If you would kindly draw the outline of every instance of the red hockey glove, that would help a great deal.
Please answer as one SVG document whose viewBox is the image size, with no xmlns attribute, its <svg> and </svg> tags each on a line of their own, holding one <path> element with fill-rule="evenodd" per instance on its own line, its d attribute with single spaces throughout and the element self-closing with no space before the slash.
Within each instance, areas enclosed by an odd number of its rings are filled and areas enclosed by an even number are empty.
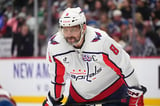
<svg viewBox="0 0 160 106">
<path fill-rule="evenodd" d="M 143 94 L 146 92 L 146 88 L 143 86 L 139 87 L 141 88 L 132 87 L 128 89 L 128 94 L 130 97 L 129 102 L 129 106 L 144 106 L 143 98 Z"/>
<path fill-rule="evenodd" d="M 56 101 L 51 97 L 50 92 L 49 92 L 47 97 L 45 101 L 44 101 L 42 106 L 59 106 L 64 105 L 63 101 L 64 97 L 63 94 L 61 98 L 60 97 L 58 101 Z"/>
</svg>

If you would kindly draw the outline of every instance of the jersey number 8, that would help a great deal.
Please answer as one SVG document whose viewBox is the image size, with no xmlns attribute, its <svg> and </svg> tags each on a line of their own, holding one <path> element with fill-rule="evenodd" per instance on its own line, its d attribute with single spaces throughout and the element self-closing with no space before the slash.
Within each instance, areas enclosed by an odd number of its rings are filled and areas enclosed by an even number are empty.
<svg viewBox="0 0 160 106">
<path fill-rule="evenodd" d="M 119 51 L 112 43 L 110 47 L 110 48 L 116 56 L 117 54 L 118 56 Z"/>
</svg>

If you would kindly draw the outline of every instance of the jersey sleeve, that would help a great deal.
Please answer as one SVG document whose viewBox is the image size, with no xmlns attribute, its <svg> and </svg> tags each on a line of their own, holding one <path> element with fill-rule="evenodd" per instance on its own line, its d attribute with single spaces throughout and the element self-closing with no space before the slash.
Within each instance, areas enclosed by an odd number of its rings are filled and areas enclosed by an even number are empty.
<svg viewBox="0 0 160 106">
<path fill-rule="evenodd" d="M 55 57 L 54 56 L 55 49 L 54 47 L 53 49 L 51 44 L 48 44 L 47 52 L 46 57 L 47 62 L 49 66 L 49 73 L 51 81 L 50 84 L 50 93 L 51 95 L 55 100 L 61 97 L 64 91 L 66 78 L 66 74 L 64 65 Z"/>
<path fill-rule="evenodd" d="M 139 86 L 138 80 L 137 80 L 134 69 L 130 61 L 130 57 L 123 49 L 119 44 L 107 35 L 107 36 L 104 42 L 103 48 L 104 54 L 106 56 L 103 56 L 105 61 L 106 61 L 106 65 L 110 66 L 117 74 L 123 78 L 126 83 L 128 87 L 133 86 Z"/>
</svg>

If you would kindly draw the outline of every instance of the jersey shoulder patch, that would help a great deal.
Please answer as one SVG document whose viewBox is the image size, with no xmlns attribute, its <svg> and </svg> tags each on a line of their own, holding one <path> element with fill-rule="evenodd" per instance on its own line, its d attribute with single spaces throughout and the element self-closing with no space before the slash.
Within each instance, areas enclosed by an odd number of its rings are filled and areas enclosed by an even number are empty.
<svg viewBox="0 0 160 106">
<path fill-rule="evenodd" d="M 92 42 L 97 42 L 97 41 L 101 40 L 102 35 L 98 32 L 95 32 L 96 34 L 95 38 L 93 38 Z"/>
<path fill-rule="evenodd" d="M 55 40 L 56 35 L 53 35 L 50 39 L 50 44 L 54 45 L 59 44 L 59 42 Z"/>
</svg>

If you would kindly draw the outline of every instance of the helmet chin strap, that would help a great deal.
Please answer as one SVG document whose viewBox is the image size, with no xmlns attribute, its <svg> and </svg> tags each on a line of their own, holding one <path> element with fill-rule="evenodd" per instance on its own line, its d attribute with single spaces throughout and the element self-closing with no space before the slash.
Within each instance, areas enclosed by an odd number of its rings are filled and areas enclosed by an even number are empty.
<svg viewBox="0 0 160 106">
<path fill-rule="evenodd" d="M 81 33 L 80 31 L 81 35 L 79 41 L 73 44 L 75 46 L 81 42 L 84 36 L 83 30 L 84 32 L 83 28 L 83 24 L 80 24 Z"/>
</svg>

